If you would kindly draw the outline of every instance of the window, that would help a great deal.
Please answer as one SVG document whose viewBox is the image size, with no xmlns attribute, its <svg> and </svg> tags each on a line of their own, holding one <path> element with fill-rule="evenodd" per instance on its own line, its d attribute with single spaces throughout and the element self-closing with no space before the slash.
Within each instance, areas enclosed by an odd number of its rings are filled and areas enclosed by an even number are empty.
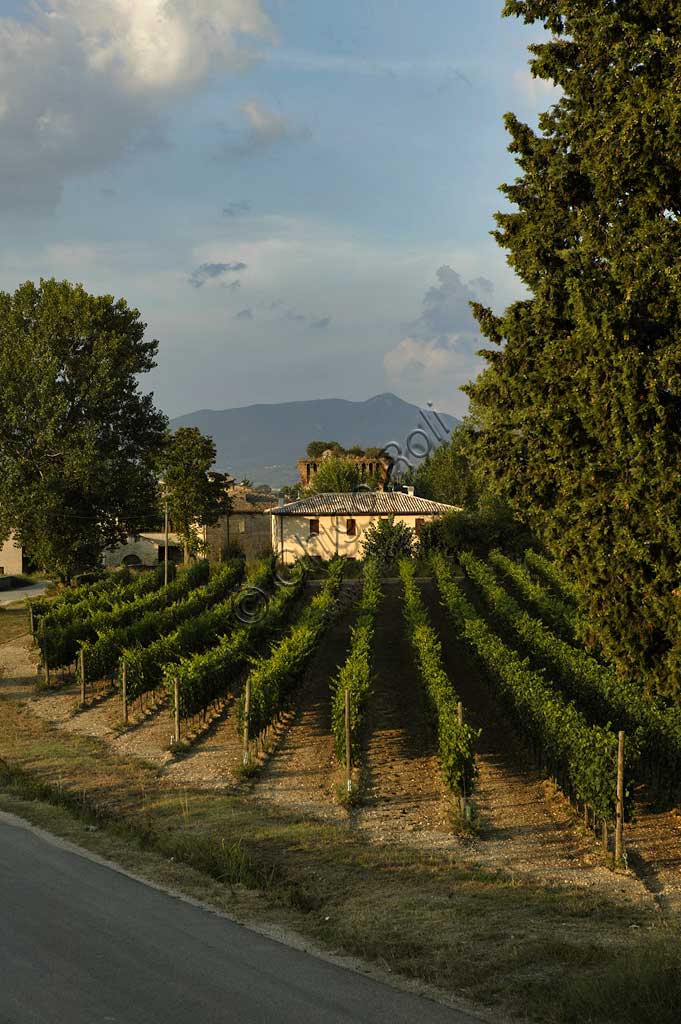
<svg viewBox="0 0 681 1024">
<path fill-rule="evenodd" d="M 309 532 L 310 536 L 319 535 L 320 529 L 320 524 L 319 519 L 310 519 L 309 524 Z"/>
<path fill-rule="evenodd" d="M 355 519 L 347 519 L 346 526 L 346 531 L 348 536 L 356 536 L 356 523 Z"/>
<path fill-rule="evenodd" d="M 425 521 L 423 518 L 417 518 L 415 521 L 415 532 L 417 536 L 421 534 Z"/>
</svg>

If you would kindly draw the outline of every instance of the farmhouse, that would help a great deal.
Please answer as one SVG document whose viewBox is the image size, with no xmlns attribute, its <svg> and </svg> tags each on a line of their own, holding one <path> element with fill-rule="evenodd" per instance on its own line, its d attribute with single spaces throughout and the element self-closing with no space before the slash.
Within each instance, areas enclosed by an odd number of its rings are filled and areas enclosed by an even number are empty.
<svg viewBox="0 0 681 1024">
<path fill-rule="evenodd" d="M 0 543 L 0 575 L 21 575 L 22 571 L 23 557 L 22 548 L 11 537 L 4 542 Z"/>
<path fill-rule="evenodd" d="M 282 505 L 272 510 L 272 547 L 284 564 L 290 564 L 305 555 L 328 560 L 337 555 L 361 559 L 364 532 L 374 521 L 393 515 L 395 522 L 403 522 L 419 534 L 424 524 L 446 513 L 460 511 L 458 507 L 432 501 L 406 493 L 394 492 L 361 492 L 349 493 L 323 493 Z"/>
<path fill-rule="evenodd" d="M 155 566 L 164 561 L 165 557 L 165 534 L 161 532 L 147 532 L 128 537 L 126 542 L 104 551 L 102 558 L 104 567 L 115 567 L 123 565 L 134 568 L 143 566 L 148 567 Z M 168 561 L 183 562 L 183 552 L 182 541 L 176 533 L 169 533 Z"/>
</svg>

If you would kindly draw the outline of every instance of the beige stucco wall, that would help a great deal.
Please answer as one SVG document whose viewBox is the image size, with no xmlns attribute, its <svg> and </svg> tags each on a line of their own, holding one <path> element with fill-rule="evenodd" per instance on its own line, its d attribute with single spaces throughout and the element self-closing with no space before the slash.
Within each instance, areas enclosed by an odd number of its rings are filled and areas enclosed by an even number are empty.
<svg viewBox="0 0 681 1024">
<path fill-rule="evenodd" d="M 272 514 L 272 545 L 283 564 L 291 564 L 305 555 L 329 560 L 337 554 L 345 557 L 362 558 L 363 534 L 372 523 L 382 518 L 390 518 L 386 515 L 359 515 L 319 516 L 319 535 L 309 535 L 309 523 L 313 516 L 281 515 Z M 394 515 L 394 522 L 402 522 L 414 530 L 417 518 L 428 523 L 438 516 L 425 514 L 413 515 Z M 356 536 L 348 536 L 347 530 L 347 518 L 355 518 Z"/>
<path fill-rule="evenodd" d="M 22 571 L 22 549 L 11 538 L 0 545 L 0 568 L 4 575 L 20 575 Z"/>
</svg>

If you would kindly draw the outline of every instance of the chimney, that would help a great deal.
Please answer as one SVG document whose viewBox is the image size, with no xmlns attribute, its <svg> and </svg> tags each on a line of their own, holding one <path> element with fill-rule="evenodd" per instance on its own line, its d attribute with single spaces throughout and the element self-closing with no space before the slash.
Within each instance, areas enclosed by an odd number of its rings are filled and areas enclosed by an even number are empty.
<svg viewBox="0 0 681 1024">
<path fill-rule="evenodd" d="M 285 498 L 283 494 L 284 493 L 279 493 L 278 498 L 278 507 L 280 508 L 284 506 L 285 502 Z"/>
<path fill-rule="evenodd" d="M 408 496 L 414 496 L 414 492 L 415 490 L 414 486 L 409 485 L 405 487 L 405 491 Z"/>
</svg>

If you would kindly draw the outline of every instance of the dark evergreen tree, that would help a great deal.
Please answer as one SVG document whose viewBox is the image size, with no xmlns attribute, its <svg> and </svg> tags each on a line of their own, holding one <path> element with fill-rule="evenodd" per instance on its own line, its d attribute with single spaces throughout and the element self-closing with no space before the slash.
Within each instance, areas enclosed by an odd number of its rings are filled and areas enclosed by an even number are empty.
<svg viewBox="0 0 681 1024">
<path fill-rule="evenodd" d="M 509 262 L 529 289 L 530 297 L 511 306 L 500 318 L 478 305 L 474 310 L 485 336 L 501 348 L 487 353 L 488 367 L 468 389 L 483 431 L 478 452 L 510 499 L 572 573 L 583 601 L 592 641 L 648 686 L 679 692 L 681 602 L 672 595 L 680 580 L 681 535 L 681 6 L 677 0 L 508 0 L 503 13 L 542 23 L 552 36 L 530 48 L 532 74 L 559 84 L 564 94 L 540 119 L 538 133 L 509 114 L 506 121 L 522 176 L 502 190 L 516 209 L 497 215 L 496 239 L 509 251 Z"/>
</svg>

